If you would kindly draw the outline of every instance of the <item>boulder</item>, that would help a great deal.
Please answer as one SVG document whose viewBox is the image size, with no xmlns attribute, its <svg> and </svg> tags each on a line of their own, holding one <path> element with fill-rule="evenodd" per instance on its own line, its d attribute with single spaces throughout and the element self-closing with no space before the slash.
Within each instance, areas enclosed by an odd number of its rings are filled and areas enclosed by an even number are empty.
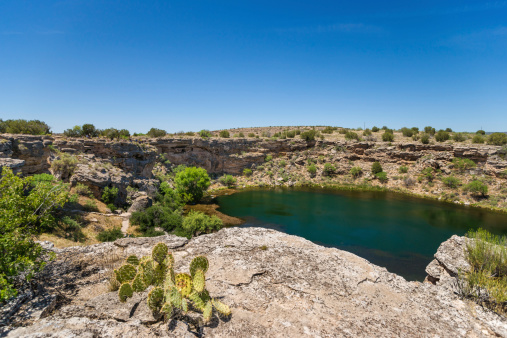
<svg viewBox="0 0 507 338">
<path fill-rule="evenodd" d="M 152 204 L 152 199 L 145 194 L 141 195 L 134 200 L 128 211 L 130 213 L 141 211 L 151 206 Z"/>
</svg>

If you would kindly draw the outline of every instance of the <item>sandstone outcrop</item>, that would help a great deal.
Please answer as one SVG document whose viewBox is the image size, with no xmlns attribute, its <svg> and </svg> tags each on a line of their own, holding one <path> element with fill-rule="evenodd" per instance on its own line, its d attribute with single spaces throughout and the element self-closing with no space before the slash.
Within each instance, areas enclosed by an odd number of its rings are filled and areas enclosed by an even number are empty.
<svg viewBox="0 0 507 338">
<path fill-rule="evenodd" d="M 25 316 L 11 317 L 9 325 L 0 329 L 8 337 L 67 337 L 71 336 L 130 337 L 173 336 L 186 337 L 201 335 L 213 337 L 293 337 L 308 336 L 331 337 L 341 336 L 348 337 L 460 337 L 507 336 L 507 320 L 472 303 L 464 302 L 448 289 L 427 283 L 410 282 L 353 254 L 333 248 L 325 248 L 298 237 L 288 235 L 272 230 L 257 228 L 228 228 L 213 234 L 197 237 L 191 240 L 174 236 L 163 236 L 156 238 L 126 238 L 110 243 L 56 250 L 60 259 L 47 267 L 54 278 L 49 280 L 46 292 L 21 306 L 20 310 Z M 148 254 L 154 244 L 160 241 L 166 243 L 175 254 L 176 272 L 184 269 L 195 255 L 206 255 L 210 262 L 206 285 L 211 294 L 232 307 L 232 317 L 223 319 L 215 316 L 211 324 L 205 327 L 194 326 L 192 317 L 177 318 L 168 323 L 156 322 L 146 307 L 146 294 L 137 295 L 126 303 L 120 303 L 115 292 L 107 292 L 107 276 L 118 256 Z M 438 256 L 449 265 L 455 256 L 442 250 Z M 51 294 L 58 294 L 50 287 L 59 289 L 60 301 L 51 301 Z M 45 298 L 46 303 L 30 313 L 36 304 L 42 304 Z"/>
</svg>

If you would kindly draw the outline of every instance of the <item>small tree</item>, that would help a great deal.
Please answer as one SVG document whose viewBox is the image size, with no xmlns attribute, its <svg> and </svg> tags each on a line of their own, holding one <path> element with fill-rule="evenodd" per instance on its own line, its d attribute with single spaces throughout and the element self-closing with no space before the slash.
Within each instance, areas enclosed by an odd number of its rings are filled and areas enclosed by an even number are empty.
<svg viewBox="0 0 507 338">
<path fill-rule="evenodd" d="M 378 132 L 380 129 L 378 127 L 374 126 L 373 128 L 372 126 L 372 132 Z"/>
<path fill-rule="evenodd" d="M 371 170 L 374 175 L 383 171 L 383 169 L 381 165 L 378 161 L 377 161 L 373 163 L 372 166 Z"/>
<path fill-rule="evenodd" d="M 424 129 L 424 131 L 425 133 L 433 136 L 436 132 L 435 128 L 434 128 L 430 126 L 426 126 Z"/>
<path fill-rule="evenodd" d="M 306 141 L 311 141 L 315 140 L 316 132 L 314 129 L 312 129 L 301 133 L 300 137 Z"/>
<path fill-rule="evenodd" d="M 394 135 L 391 133 L 387 131 L 385 131 L 382 135 L 382 140 L 385 142 L 390 142 L 394 141 Z"/>
<path fill-rule="evenodd" d="M 461 181 L 457 178 L 453 176 L 449 176 L 442 179 L 443 184 L 450 188 L 454 189 L 458 187 L 461 183 Z"/>
<path fill-rule="evenodd" d="M 99 129 L 98 131 L 93 124 L 83 124 L 82 129 L 82 136 L 87 137 L 98 137 L 99 133 Z"/>
<path fill-rule="evenodd" d="M 205 169 L 201 168 L 193 167 L 189 167 L 177 173 L 174 180 L 176 189 L 178 193 L 186 203 L 190 202 L 194 203 L 198 201 L 203 197 L 204 193 L 210 185 L 210 179 Z"/>
<path fill-rule="evenodd" d="M 478 135 L 484 135 L 487 133 L 483 130 L 479 130 L 475 133 Z"/>
<path fill-rule="evenodd" d="M 465 186 L 464 190 L 469 192 L 474 195 L 479 195 L 484 197 L 488 192 L 488 186 L 484 183 L 478 180 L 474 180 Z"/>
</svg>

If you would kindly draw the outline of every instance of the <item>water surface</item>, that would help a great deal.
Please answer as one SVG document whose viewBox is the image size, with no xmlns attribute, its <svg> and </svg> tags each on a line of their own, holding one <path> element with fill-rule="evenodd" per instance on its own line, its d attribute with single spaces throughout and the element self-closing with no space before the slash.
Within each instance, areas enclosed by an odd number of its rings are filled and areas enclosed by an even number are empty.
<svg viewBox="0 0 507 338">
<path fill-rule="evenodd" d="M 484 228 L 494 233 L 507 235 L 507 215 L 486 210 L 433 201 L 387 192 L 357 192 L 316 189 L 306 189 L 247 190 L 231 195 L 218 197 L 217 202 L 220 206 L 220 212 L 243 219 L 247 222 L 242 226 L 257 226 L 275 229 L 289 234 L 303 237 L 318 244 L 342 249 L 356 254 L 409 280 L 423 280 L 426 275 L 424 271 L 440 244 L 454 234 L 463 235 L 470 229 Z"/>
</svg>

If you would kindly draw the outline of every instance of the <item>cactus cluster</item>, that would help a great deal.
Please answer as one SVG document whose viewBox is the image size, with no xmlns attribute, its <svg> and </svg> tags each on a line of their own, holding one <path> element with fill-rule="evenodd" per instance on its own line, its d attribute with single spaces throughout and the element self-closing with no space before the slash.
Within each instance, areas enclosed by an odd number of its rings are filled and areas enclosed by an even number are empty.
<svg viewBox="0 0 507 338">
<path fill-rule="evenodd" d="M 121 267 L 114 271 L 114 275 L 120 286 L 118 291 L 119 301 L 124 302 L 136 292 L 144 292 L 149 286 L 153 286 L 148 295 L 147 302 L 149 308 L 157 315 L 164 315 L 166 319 L 178 312 L 185 314 L 192 309 L 203 313 L 203 319 L 205 323 L 210 322 L 214 309 L 222 315 L 228 316 L 232 313 L 228 305 L 211 298 L 205 286 L 205 275 L 209 266 L 208 259 L 204 256 L 195 257 L 190 264 L 190 273 L 174 273 L 174 256 L 168 252 L 168 247 L 163 243 L 158 243 L 153 247 L 151 256 L 145 256 L 140 259 L 134 255 L 129 256 Z"/>
</svg>

